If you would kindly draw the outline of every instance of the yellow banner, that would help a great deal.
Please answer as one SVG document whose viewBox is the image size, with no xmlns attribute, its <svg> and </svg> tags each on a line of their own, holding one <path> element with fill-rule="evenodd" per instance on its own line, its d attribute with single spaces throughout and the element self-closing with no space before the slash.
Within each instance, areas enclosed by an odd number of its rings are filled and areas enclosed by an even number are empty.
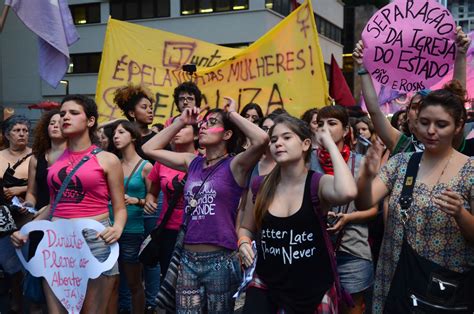
<svg viewBox="0 0 474 314">
<path fill-rule="evenodd" d="M 220 46 L 183 36 L 112 19 L 108 23 L 97 84 L 96 101 L 99 107 L 99 123 L 122 116 L 120 110 L 113 102 L 113 93 L 117 88 L 130 82 L 146 84 L 156 96 L 155 111 L 155 122 L 163 122 L 169 117 L 179 113 L 172 97 L 174 88 L 181 83 L 192 79 L 199 87 L 203 93 L 202 110 L 223 106 L 223 96 L 229 96 L 235 99 L 240 109 L 248 103 L 253 102 L 259 104 L 266 114 L 278 108 L 283 108 L 293 115 L 299 116 L 307 109 L 327 105 L 329 96 L 326 77 L 311 2 L 307 0 L 298 8 L 266 34 L 246 49 L 236 49 Z M 182 64 L 195 63 L 198 69 L 197 74 L 192 78 L 185 72 L 181 70 Z"/>
</svg>

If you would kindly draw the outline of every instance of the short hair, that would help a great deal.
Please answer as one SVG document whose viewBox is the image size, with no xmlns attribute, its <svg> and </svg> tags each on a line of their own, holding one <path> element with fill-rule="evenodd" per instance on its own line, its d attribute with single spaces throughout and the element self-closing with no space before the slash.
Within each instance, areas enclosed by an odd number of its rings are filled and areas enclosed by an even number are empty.
<svg viewBox="0 0 474 314">
<path fill-rule="evenodd" d="M 202 99 L 202 94 L 200 90 L 196 84 L 192 82 L 188 81 L 182 83 L 175 88 L 174 91 L 173 95 L 174 101 L 177 105 L 179 102 L 179 95 L 184 92 L 194 95 L 196 107 L 200 107 Z"/>
<path fill-rule="evenodd" d="M 27 118 L 23 115 L 13 115 L 3 121 L 2 126 L 2 130 L 3 140 L 6 147 L 9 147 L 9 142 L 6 136 L 12 130 L 15 125 L 20 124 L 26 125 L 28 129 L 28 132 L 31 128 L 31 124 L 28 118 Z"/>
<path fill-rule="evenodd" d="M 338 105 L 334 105 L 336 106 L 326 106 L 320 109 L 318 113 L 317 120 L 320 121 L 323 119 L 333 118 L 339 120 L 344 128 L 348 126 L 349 122 L 349 116 L 347 111 L 345 107 Z"/>
<path fill-rule="evenodd" d="M 64 103 L 69 101 L 73 101 L 82 107 L 85 113 L 87 118 L 94 117 L 95 119 L 94 125 L 89 129 L 89 135 L 92 142 L 95 142 L 95 137 L 96 137 L 95 133 L 97 128 L 98 122 L 98 110 L 97 105 L 93 99 L 84 95 L 77 94 L 69 95 L 65 96 L 61 102 L 60 109 Z"/>
</svg>

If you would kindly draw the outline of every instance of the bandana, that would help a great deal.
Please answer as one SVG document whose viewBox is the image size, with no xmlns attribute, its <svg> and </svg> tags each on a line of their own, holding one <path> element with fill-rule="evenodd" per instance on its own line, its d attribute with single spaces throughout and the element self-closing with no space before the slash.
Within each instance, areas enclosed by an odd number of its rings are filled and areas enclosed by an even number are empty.
<svg viewBox="0 0 474 314">
<path fill-rule="evenodd" d="M 333 165 L 328 151 L 324 149 L 319 149 L 318 152 L 318 159 L 321 166 L 324 171 L 325 174 L 328 174 L 333 175 L 334 173 Z M 349 159 L 350 155 L 350 147 L 347 145 L 345 143 L 342 149 L 341 154 L 346 164 Z"/>
</svg>

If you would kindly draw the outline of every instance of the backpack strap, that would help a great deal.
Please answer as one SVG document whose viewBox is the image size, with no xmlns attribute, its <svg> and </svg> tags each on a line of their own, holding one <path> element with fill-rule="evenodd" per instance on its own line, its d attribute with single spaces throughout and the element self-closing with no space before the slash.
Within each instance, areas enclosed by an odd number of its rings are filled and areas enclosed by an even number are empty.
<svg viewBox="0 0 474 314">
<path fill-rule="evenodd" d="M 316 172 L 312 173 L 311 186 L 311 198 L 315 214 L 321 226 L 324 240 L 327 250 L 334 279 L 337 296 L 339 300 L 344 300 L 346 304 L 350 307 L 354 306 L 354 303 L 350 294 L 344 291 L 341 285 L 340 280 L 337 269 L 337 264 L 335 251 L 326 228 L 324 228 L 325 224 L 325 218 L 321 215 L 320 206 L 320 201 L 318 193 L 320 180 L 322 178 L 323 174 Z"/>
<path fill-rule="evenodd" d="M 413 200 L 412 196 L 415 184 L 420 162 L 423 154 L 421 151 L 417 153 L 413 153 L 409 160 L 406 171 L 405 177 L 403 183 L 403 187 L 400 196 L 399 201 L 401 208 L 401 213 L 403 225 L 405 224 L 409 217 L 408 214 Z"/>
</svg>

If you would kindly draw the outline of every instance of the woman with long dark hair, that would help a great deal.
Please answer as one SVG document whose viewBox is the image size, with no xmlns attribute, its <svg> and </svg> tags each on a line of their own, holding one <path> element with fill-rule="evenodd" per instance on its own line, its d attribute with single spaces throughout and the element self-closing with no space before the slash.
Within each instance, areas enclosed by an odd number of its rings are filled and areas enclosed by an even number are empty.
<svg viewBox="0 0 474 314">
<path fill-rule="evenodd" d="M 93 100 L 85 96 L 79 95 L 69 95 L 62 100 L 60 108 L 62 134 L 67 140 L 67 148 L 64 152 L 48 170 L 47 180 L 50 192 L 50 202 L 54 202 L 57 194 L 62 184 L 62 175 L 69 172 L 87 155 L 91 158 L 79 168 L 72 177 L 71 182 L 81 182 L 80 187 L 76 185 L 68 185 L 61 197 L 53 214 L 52 220 L 89 218 L 100 222 L 107 228 L 98 235 L 96 230 L 84 230 L 84 237 L 91 250 L 92 254 L 100 261 L 107 259 L 110 250 L 108 245 L 117 242 L 121 235 L 127 218 L 124 200 L 123 179 L 123 173 L 120 162 L 116 156 L 103 150 L 94 155 L 90 153 L 97 147 L 93 144 L 98 115 L 97 106 Z M 117 262 L 113 268 L 102 273 L 98 278 L 89 280 L 82 311 L 86 313 L 105 313 L 107 304 L 115 280 L 114 275 L 118 274 Z M 45 280 L 43 280 L 43 288 L 45 292 L 49 312 L 60 313 L 66 311 Z M 15 246 L 20 247 L 27 241 L 28 237 L 16 232 L 12 236 L 12 240 Z M 115 218 L 114 225 L 110 226 L 108 205 L 111 200 Z M 48 218 L 50 214 L 48 209 L 43 215 Z M 81 196 L 77 197 L 79 191 Z"/>
<path fill-rule="evenodd" d="M 138 253 L 142 242 L 144 238 L 144 215 L 145 197 L 150 188 L 151 183 L 147 178 L 153 166 L 147 161 L 142 159 L 137 153 L 137 148 L 140 143 L 140 134 L 138 129 L 130 122 L 126 120 L 116 121 L 113 138 L 113 143 L 117 151 L 120 152 L 122 166 L 124 174 L 125 196 L 125 202 L 127 210 L 127 221 L 119 241 L 120 246 L 119 265 L 121 281 L 126 282 L 131 294 L 131 305 L 132 313 L 143 313 L 145 309 L 145 299 L 144 288 L 142 282 L 142 266 L 138 259 Z M 119 300 L 122 300 L 123 289 L 120 289 Z M 110 213 L 112 220 L 114 216 L 112 210 Z M 129 293 L 126 289 L 124 293 Z"/>
</svg>

